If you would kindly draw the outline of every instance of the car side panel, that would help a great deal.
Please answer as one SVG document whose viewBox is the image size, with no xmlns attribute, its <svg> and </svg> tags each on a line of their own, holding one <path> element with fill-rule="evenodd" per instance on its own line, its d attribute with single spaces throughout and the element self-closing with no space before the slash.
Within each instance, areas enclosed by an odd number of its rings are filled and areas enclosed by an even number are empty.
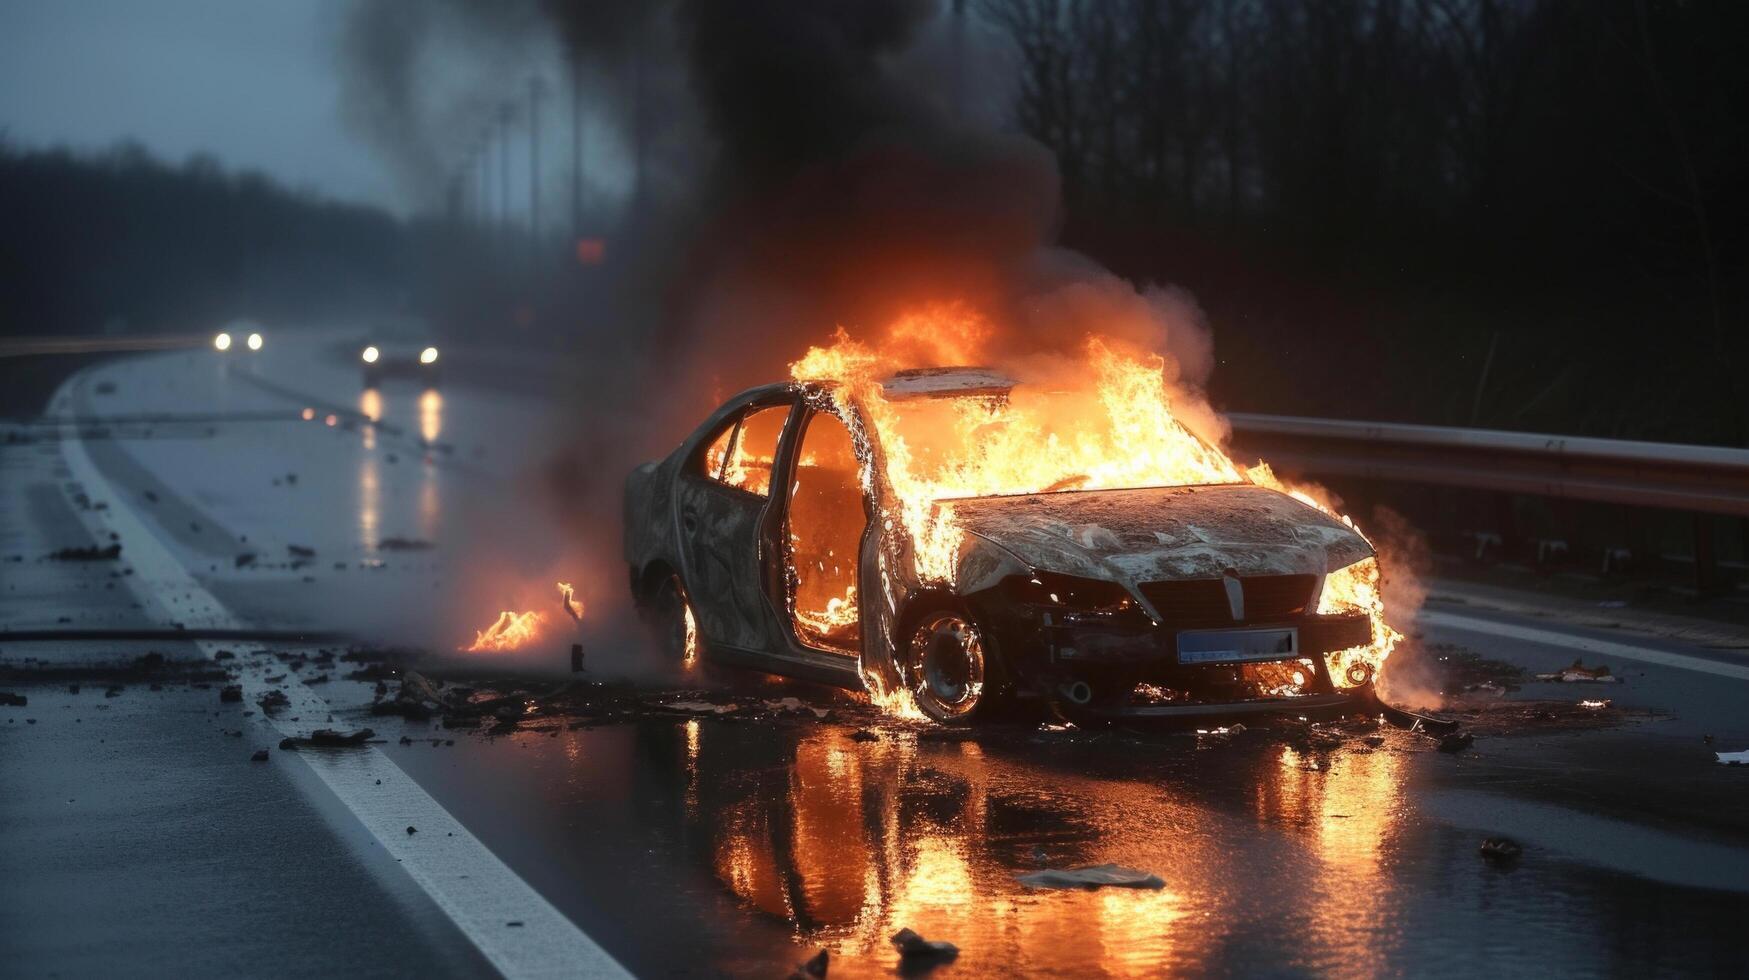
<svg viewBox="0 0 1749 980">
<path fill-rule="evenodd" d="M 683 472 L 676 479 L 676 503 L 681 516 L 681 548 L 685 564 L 683 576 L 699 627 L 707 642 L 755 650 L 769 649 L 769 616 L 759 588 L 759 531 L 767 500 L 725 486 L 701 476 Z"/>
</svg>

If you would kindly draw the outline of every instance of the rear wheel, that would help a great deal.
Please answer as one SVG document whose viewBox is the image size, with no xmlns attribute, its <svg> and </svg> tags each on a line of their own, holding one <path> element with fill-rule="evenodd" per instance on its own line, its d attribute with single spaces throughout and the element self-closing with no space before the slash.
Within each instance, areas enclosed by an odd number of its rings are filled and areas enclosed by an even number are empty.
<svg viewBox="0 0 1749 980">
<path fill-rule="evenodd" d="M 981 630 L 972 618 L 956 606 L 929 610 L 918 618 L 907 643 L 905 664 L 906 682 L 919 709 L 935 721 L 945 724 L 965 724 L 987 715 L 997 698 L 994 665 Z"/>
<path fill-rule="evenodd" d="M 658 585 L 644 608 L 644 619 L 651 629 L 659 652 L 665 662 L 691 667 L 696 659 L 698 647 L 696 627 L 683 585 L 677 575 L 670 575 Z"/>
</svg>

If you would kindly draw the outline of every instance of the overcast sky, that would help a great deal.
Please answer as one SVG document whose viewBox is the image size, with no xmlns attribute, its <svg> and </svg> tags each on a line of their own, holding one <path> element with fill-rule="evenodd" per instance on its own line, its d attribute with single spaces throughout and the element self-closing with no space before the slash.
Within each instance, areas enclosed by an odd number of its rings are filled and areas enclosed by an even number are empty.
<svg viewBox="0 0 1749 980">
<path fill-rule="evenodd" d="M 258 169 L 293 187 L 312 189 L 330 197 L 403 208 L 380 159 L 342 124 L 334 52 L 343 0 L 0 0 L 0 125 L 12 142 L 29 146 L 64 144 L 77 148 L 99 148 L 133 136 L 159 156 L 178 163 L 197 151 L 211 152 L 228 167 Z"/>
</svg>

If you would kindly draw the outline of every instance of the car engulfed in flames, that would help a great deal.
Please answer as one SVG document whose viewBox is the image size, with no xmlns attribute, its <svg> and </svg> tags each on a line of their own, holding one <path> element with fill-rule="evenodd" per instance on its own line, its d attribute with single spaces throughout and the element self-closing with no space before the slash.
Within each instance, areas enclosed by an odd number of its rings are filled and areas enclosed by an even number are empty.
<svg viewBox="0 0 1749 980">
<path fill-rule="evenodd" d="M 729 400 L 664 460 L 640 465 L 627 480 L 625 550 L 634 596 L 676 660 L 708 659 L 860 689 L 891 710 L 953 724 L 993 717 L 1017 702 L 1054 703 L 1076 720 L 1193 719 L 1258 712 L 1344 710 L 1371 696 L 1373 676 L 1400 636 L 1384 622 L 1378 563 L 1370 542 L 1312 492 L 1286 486 L 1264 465 L 1241 468 L 1176 417 L 1162 358 L 1089 338 L 1075 370 L 1019 380 L 989 368 L 926 367 L 978 352 L 985 330 L 977 318 L 952 310 L 895 322 L 884 345 L 867 347 L 844 334 L 793 364 L 791 381 L 751 389 Z"/>
</svg>

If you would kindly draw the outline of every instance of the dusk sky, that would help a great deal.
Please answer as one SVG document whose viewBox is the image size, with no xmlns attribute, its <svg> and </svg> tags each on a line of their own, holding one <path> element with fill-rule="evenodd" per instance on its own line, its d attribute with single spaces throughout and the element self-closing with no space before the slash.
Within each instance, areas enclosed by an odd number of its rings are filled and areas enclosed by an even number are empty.
<svg viewBox="0 0 1749 980">
<path fill-rule="evenodd" d="M 78 149 L 103 148 L 124 137 L 135 138 L 160 157 L 177 163 L 198 152 L 210 152 L 228 168 L 259 169 L 286 184 L 335 198 L 404 208 L 388 173 L 372 149 L 344 126 L 338 104 L 340 89 L 334 51 L 344 5 L 338 0 L 275 2 L 227 0 L 68 0 L 0 0 L 0 129 L 11 142 L 28 147 L 63 144 Z"/>
</svg>

